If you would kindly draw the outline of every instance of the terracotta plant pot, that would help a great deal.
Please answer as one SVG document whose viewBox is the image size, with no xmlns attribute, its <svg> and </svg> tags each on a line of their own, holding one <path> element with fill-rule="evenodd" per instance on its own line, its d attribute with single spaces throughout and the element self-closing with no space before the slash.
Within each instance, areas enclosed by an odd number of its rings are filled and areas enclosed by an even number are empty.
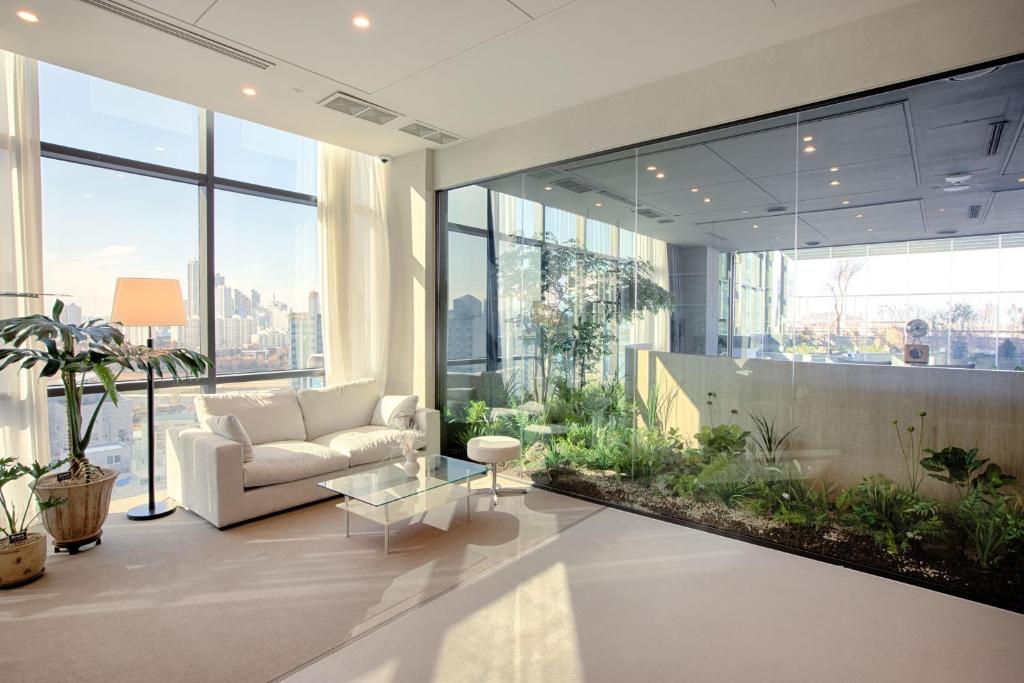
<svg viewBox="0 0 1024 683">
<path fill-rule="evenodd" d="M 6 538 L 0 541 L 0 588 L 11 588 L 26 584 L 38 578 L 43 573 L 47 552 L 45 535 L 40 533 L 29 533 L 26 540 L 11 545 Z"/>
<path fill-rule="evenodd" d="M 50 473 L 39 480 L 36 491 L 42 501 L 53 497 L 65 499 L 67 502 L 44 511 L 42 515 L 43 524 L 58 549 L 67 549 L 70 554 L 76 554 L 80 546 L 93 542 L 99 543 L 103 525 L 107 517 L 114 484 L 118 475 L 116 471 L 102 471 L 89 482 L 79 480 L 57 481 L 57 474 Z"/>
</svg>

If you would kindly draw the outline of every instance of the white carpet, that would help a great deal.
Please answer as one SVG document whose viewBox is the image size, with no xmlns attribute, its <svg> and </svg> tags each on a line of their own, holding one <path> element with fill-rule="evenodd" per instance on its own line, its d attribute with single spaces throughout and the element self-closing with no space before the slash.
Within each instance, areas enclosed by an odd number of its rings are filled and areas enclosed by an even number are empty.
<svg viewBox="0 0 1024 683">
<path fill-rule="evenodd" d="M 1024 616 L 850 570 L 607 508 L 583 521 L 533 551 L 494 569 L 359 639 L 291 676 L 288 683 L 331 681 L 401 682 L 416 681 L 472 682 L 493 681 L 771 681 L 1014 682 L 1024 680 Z"/>
<path fill-rule="evenodd" d="M 344 537 L 342 513 L 334 500 L 220 532 L 187 510 L 153 522 L 128 522 L 122 514 L 112 514 L 104 530 L 104 543 L 75 557 L 50 555 L 45 576 L 29 586 L 0 593 L 1 679 L 13 681 L 263 681 L 278 677 L 366 631 L 492 567 L 524 552 L 600 509 L 594 505 L 539 490 L 526 496 L 503 498 L 497 511 L 489 510 L 489 497 L 475 496 L 473 520 L 466 522 L 461 501 L 430 512 L 424 524 L 398 524 L 389 556 L 384 556 L 381 535 Z M 352 532 L 379 530 L 379 526 L 353 515 Z"/>
</svg>

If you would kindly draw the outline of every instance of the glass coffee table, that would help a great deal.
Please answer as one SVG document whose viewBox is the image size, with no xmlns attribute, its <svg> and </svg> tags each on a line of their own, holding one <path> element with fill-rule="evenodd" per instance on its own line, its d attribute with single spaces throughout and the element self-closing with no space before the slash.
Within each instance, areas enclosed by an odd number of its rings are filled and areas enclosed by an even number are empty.
<svg viewBox="0 0 1024 683">
<path fill-rule="evenodd" d="M 403 458 L 393 459 L 374 467 L 320 482 L 321 487 L 345 495 L 345 536 L 350 536 L 349 515 L 353 512 L 383 525 L 384 553 L 389 553 L 390 522 L 407 518 L 456 500 L 465 499 L 465 512 L 467 521 L 470 517 L 472 491 L 470 481 L 487 473 L 486 467 L 480 464 L 439 455 L 421 455 L 416 459 L 420 466 L 416 475 L 412 476 L 405 472 Z"/>
</svg>

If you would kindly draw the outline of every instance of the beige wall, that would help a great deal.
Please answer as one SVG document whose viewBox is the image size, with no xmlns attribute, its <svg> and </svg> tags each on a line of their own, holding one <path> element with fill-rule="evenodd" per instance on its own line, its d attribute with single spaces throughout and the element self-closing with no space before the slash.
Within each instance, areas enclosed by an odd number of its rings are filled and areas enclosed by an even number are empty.
<svg viewBox="0 0 1024 683">
<path fill-rule="evenodd" d="M 1024 52 L 1024 2 L 1017 0 L 927 0 L 849 24 L 511 126 L 437 152 L 435 159 L 436 188 L 445 188 L 578 156 L 798 106 Z"/>
<path fill-rule="evenodd" d="M 421 404 L 434 407 L 434 369 L 435 221 L 435 197 L 432 179 L 432 151 L 422 150 L 393 159 L 388 165 L 387 199 L 390 241 L 391 273 L 391 309 L 387 391 L 397 393 L 414 393 L 420 396 Z"/>
<path fill-rule="evenodd" d="M 716 393 L 717 422 L 728 421 L 730 408 L 739 409 L 738 423 L 750 430 L 749 413 L 767 415 L 785 430 L 797 425 L 789 454 L 813 468 L 812 474 L 846 486 L 869 474 L 882 473 L 903 484 L 906 478 L 892 419 L 917 422 L 917 412 L 926 411 L 925 447 L 959 446 L 980 448 L 980 456 L 990 458 L 1010 473 L 1024 478 L 1024 372 L 781 362 L 769 360 L 739 359 L 641 351 L 637 360 L 637 393 L 643 401 L 655 385 L 662 397 L 677 391 L 667 425 L 691 436 L 707 421 L 706 404 L 708 391 Z M 951 493 L 946 485 L 930 480 L 923 491 L 940 497 Z"/>
</svg>

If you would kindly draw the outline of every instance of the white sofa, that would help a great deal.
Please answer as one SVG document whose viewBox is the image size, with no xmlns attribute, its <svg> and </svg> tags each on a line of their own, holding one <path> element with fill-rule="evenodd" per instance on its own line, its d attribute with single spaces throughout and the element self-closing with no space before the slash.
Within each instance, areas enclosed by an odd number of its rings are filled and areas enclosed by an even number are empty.
<svg viewBox="0 0 1024 683">
<path fill-rule="evenodd" d="M 243 444 L 199 428 L 169 429 L 166 437 L 169 496 L 219 528 L 335 495 L 317 484 L 321 481 L 369 467 L 386 459 L 401 456 L 399 429 L 371 424 L 381 393 L 377 381 L 368 379 L 322 389 L 224 393 L 196 397 L 196 411 L 201 425 L 209 415 L 237 415 L 253 445 L 251 462 L 243 462 Z M 417 448 L 434 454 L 440 451 L 440 413 L 420 407 L 415 412 L 413 428 L 422 433 L 417 439 Z"/>
</svg>

